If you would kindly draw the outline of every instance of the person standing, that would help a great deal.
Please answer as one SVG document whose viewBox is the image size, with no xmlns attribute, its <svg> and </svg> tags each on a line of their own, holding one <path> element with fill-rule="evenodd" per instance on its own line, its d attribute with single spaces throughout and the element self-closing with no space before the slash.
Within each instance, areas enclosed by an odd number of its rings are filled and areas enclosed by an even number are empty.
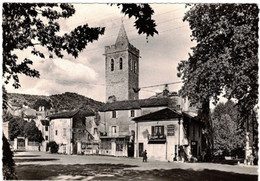
<svg viewBox="0 0 260 181">
<path fill-rule="evenodd" d="M 143 162 L 147 162 L 147 151 L 145 150 L 143 154 Z"/>
</svg>

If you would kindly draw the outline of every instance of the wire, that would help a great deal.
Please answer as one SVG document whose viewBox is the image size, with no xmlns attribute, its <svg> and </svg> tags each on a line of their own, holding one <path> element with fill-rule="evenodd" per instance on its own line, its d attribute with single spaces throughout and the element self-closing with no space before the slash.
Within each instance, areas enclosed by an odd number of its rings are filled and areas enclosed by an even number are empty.
<svg viewBox="0 0 260 181">
<path fill-rule="evenodd" d="M 184 27 L 188 27 L 190 25 L 185 25 L 183 26 L 182 26 L 170 29 L 162 31 L 160 31 L 161 33 L 174 30 L 179 29 Z M 102 48 L 103 50 L 104 46 L 99 46 L 97 47 L 92 49 L 86 50 L 85 51 L 85 52 L 89 52 L 94 50 L 101 49 Z M 135 41 L 139 39 L 142 39 L 144 37 L 138 37 L 136 38 L 131 39 L 128 41 Z M 117 36 L 118 35 L 114 35 L 107 37 L 108 38 L 113 36 Z M 104 37 L 103 39 L 105 39 Z"/>
<path fill-rule="evenodd" d="M 178 9 L 174 9 L 163 13 L 158 14 L 154 14 L 153 16 L 153 20 L 155 16 L 156 17 L 166 14 L 172 13 L 181 9 L 184 9 L 182 8 L 176 8 Z M 105 15 L 99 16 L 97 17 L 104 17 L 104 16 L 107 18 L 99 19 L 99 21 L 106 20 L 108 19 L 107 15 L 109 15 L 113 14 L 115 13 L 110 13 Z M 89 25 L 89 22 L 93 22 L 97 20 L 97 18 L 96 16 L 94 20 L 94 18 L 92 19 L 87 19 L 86 22 L 87 20 Z M 85 23 L 85 21 L 83 21 L 79 23 L 72 24 L 69 26 L 79 25 Z M 108 20 L 111 22 L 121 20 L 121 18 L 115 18 L 117 19 Z M 112 16 L 108 16 L 110 17 Z M 129 17 L 128 19 L 130 19 Z M 117 27 L 119 27 L 118 25 Z"/>
<path fill-rule="evenodd" d="M 180 83 L 182 83 L 182 81 L 177 81 L 179 82 L 175 82 L 160 84 L 154 85 L 142 87 L 140 87 L 140 89 L 149 88 L 161 86 L 163 86 L 167 84 L 168 85 Z"/>
</svg>

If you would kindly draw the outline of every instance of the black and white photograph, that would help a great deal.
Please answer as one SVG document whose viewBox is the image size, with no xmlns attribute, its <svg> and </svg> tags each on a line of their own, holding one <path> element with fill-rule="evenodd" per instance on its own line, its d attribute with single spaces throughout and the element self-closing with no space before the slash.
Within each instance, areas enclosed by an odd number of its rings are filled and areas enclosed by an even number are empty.
<svg viewBox="0 0 260 181">
<path fill-rule="evenodd" d="M 2 160 L 1 180 L 90 180 L 101 181 L 105 180 L 160 181 L 250 181 L 258 181 L 258 122 L 259 112 L 258 97 L 259 3 L 194 3 L 182 2 L 178 3 L 146 2 L 141 3 L 89 2 L 7 2 L 2 3 L 1 31 L 2 37 Z"/>
</svg>

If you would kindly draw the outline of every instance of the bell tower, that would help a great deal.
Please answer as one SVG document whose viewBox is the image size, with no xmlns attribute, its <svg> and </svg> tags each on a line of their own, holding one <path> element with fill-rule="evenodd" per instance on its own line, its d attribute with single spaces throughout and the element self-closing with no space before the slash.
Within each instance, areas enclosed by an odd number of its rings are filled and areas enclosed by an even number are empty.
<svg viewBox="0 0 260 181">
<path fill-rule="evenodd" d="M 139 50 L 132 45 L 130 43 L 127 36 L 123 23 L 122 22 L 115 44 L 115 45 L 105 46 L 105 67 L 106 89 L 106 101 L 113 100 L 113 101 L 130 100 L 134 100 L 139 98 L 139 94 L 137 90 L 139 86 Z"/>
</svg>

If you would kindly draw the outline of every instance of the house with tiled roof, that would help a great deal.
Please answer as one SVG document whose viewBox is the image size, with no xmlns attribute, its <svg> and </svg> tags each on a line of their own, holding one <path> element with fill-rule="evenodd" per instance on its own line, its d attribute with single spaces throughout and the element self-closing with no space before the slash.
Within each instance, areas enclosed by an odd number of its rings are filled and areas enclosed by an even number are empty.
<svg viewBox="0 0 260 181">
<path fill-rule="evenodd" d="M 147 156 L 151 159 L 166 161 L 183 160 L 189 160 L 192 156 L 197 158 L 200 156 L 201 148 L 201 129 L 204 124 L 189 114 L 177 111 L 168 107 L 148 114 L 146 114 L 132 119 L 135 124 L 135 157 L 142 157 L 142 153 L 146 150 L 147 152 Z"/>
<path fill-rule="evenodd" d="M 92 110 L 79 110 L 77 109 L 75 110 L 64 111 L 47 116 L 49 120 L 50 137 L 48 141 L 55 141 L 59 146 L 58 153 L 71 154 L 80 154 L 84 153 L 87 148 L 88 143 L 93 143 L 94 139 L 95 132 L 91 132 L 90 124 L 94 127 L 96 115 Z"/>
<path fill-rule="evenodd" d="M 182 103 L 180 98 L 177 97 L 173 98 L 162 98 L 146 99 L 132 100 L 118 101 L 107 103 L 101 108 L 99 112 L 100 116 L 100 120 L 105 126 L 104 133 L 105 131 L 106 135 L 100 137 L 101 141 L 101 153 L 104 154 L 119 156 L 134 156 L 134 142 L 135 128 L 134 123 L 132 120 L 133 118 L 151 113 L 165 108 L 170 107 L 174 109 L 179 111 Z"/>
</svg>

